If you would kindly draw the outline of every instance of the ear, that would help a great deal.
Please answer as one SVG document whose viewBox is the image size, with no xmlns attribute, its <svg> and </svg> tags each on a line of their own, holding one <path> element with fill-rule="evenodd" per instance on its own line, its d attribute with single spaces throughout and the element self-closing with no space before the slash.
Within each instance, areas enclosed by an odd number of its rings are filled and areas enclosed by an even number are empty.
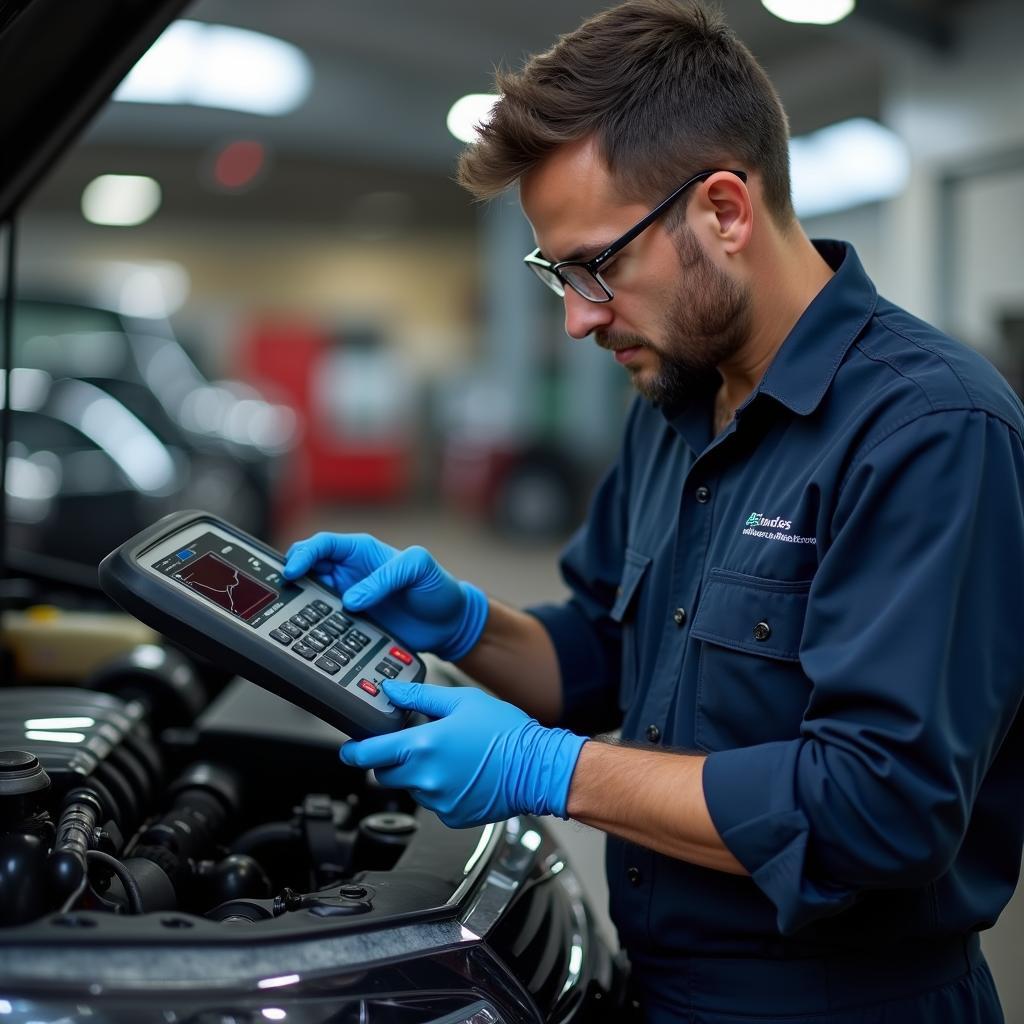
<svg viewBox="0 0 1024 1024">
<path fill-rule="evenodd" d="M 744 250 L 749 243 L 753 228 L 753 204 L 747 184 L 734 174 L 724 171 L 717 172 L 706 180 L 700 190 L 702 213 L 706 215 L 706 226 L 710 228 L 716 240 L 726 254 L 734 255 Z"/>
</svg>

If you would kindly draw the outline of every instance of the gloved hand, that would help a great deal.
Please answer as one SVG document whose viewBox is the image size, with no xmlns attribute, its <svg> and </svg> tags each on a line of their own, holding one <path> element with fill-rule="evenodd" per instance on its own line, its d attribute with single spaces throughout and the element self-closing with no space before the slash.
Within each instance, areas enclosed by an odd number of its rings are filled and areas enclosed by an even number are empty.
<svg viewBox="0 0 1024 1024">
<path fill-rule="evenodd" d="M 423 547 L 416 546 L 400 551 L 366 534 L 335 534 L 322 532 L 292 545 L 287 553 L 283 573 L 286 579 L 294 579 L 313 572 L 340 595 L 345 608 L 355 612 L 368 611 L 376 622 L 413 649 L 432 652 L 451 662 L 461 659 L 477 644 L 486 622 L 488 607 L 485 593 L 471 584 L 454 579 Z"/>
<path fill-rule="evenodd" d="M 396 706 L 420 711 L 438 720 L 393 733 L 345 743 L 339 753 L 346 764 L 375 770 L 378 781 L 388 788 L 407 788 L 418 803 L 434 811 L 449 827 L 463 827 L 502 820 L 519 813 L 565 815 L 569 788 L 579 754 L 586 739 L 566 730 L 544 727 L 520 709 L 471 687 L 449 687 L 388 681 L 383 684 L 387 696 Z"/>
</svg>

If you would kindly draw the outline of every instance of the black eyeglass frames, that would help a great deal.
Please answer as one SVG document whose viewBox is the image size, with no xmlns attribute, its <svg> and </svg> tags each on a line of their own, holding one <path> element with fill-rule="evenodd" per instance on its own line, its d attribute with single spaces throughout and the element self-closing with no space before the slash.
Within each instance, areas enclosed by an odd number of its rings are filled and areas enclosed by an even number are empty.
<svg viewBox="0 0 1024 1024">
<path fill-rule="evenodd" d="M 747 175 L 742 170 L 708 169 L 695 174 L 671 193 L 636 224 L 591 260 L 569 260 L 553 263 L 541 255 L 540 248 L 536 249 L 524 257 L 524 262 L 548 288 L 560 297 L 564 297 L 566 285 L 589 301 L 598 303 L 609 302 L 615 295 L 599 274 L 600 268 L 658 219 L 691 186 L 722 170 L 735 175 L 746 183 Z"/>
</svg>

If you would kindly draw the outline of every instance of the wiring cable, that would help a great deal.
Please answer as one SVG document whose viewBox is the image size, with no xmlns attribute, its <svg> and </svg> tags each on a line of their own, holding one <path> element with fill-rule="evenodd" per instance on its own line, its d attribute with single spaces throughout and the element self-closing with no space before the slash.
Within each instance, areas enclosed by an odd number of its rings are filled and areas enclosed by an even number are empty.
<svg viewBox="0 0 1024 1024">
<path fill-rule="evenodd" d="M 90 849 L 86 854 L 87 860 L 94 864 L 101 864 L 107 867 L 118 877 L 126 891 L 130 913 L 140 914 L 144 912 L 140 890 L 136 881 L 127 868 L 122 862 L 104 852 Z M 88 874 L 84 873 L 74 892 L 68 897 L 58 910 L 59 914 L 68 914 L 85 892 L 88 885 Z"/>
<path fill-rule="evenodd" d="M 70 912 L 84 893 L 88 884 L 88 877 L 86 873 L 83 873 L 82 877 L 74 890 L 61 906 L 58 911 L 59 914 L 66 914 Z"/>
<path fill-rule="evenodd" d="M 134 914 L 142 914 L 143 910 L 141 892 L 136 881 L 127 868 L 123 863 L 107 853 L 96 850 L 89 850 L 86 855 L 89 862 L 102 864 L 114 872 L 124 887 L 127 895 L 130 912 Z"/>
</svg>

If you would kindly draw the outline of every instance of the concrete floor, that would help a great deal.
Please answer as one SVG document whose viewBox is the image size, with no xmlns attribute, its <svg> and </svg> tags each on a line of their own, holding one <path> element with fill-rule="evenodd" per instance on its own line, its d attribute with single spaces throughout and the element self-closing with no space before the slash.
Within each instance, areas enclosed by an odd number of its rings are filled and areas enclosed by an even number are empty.
<svg viewBox="0 0 1024 1024">
<path fill-rule="evenodd" d="M 370 532 L 398 548 L 421 543 L 454 575 L 474 582 L 491 595 L 514 606 L 563 597 L 567 592 L 558 575 L 557 560 L 560 544 L 515 544 L 500 538 L 474 522 L 434 510 L 358 508 L 320 509 L 297 529 L 294 536 L 278 539 L 282 545 L 320 529 L 342 532 Z M 1020 888 L 994 929 L 984 934 L 983 943 L 1004 1005 L 1006 1024 L 1024 1024 L 1024 885 Z M 577 823 L 550 819 L 551 828 L 563 844 L 586 891 L 604 934 L 617 947 L 616 932 L 607 914 L 607 889 L 604 878 L 604 834 Z"/>
</svg>

